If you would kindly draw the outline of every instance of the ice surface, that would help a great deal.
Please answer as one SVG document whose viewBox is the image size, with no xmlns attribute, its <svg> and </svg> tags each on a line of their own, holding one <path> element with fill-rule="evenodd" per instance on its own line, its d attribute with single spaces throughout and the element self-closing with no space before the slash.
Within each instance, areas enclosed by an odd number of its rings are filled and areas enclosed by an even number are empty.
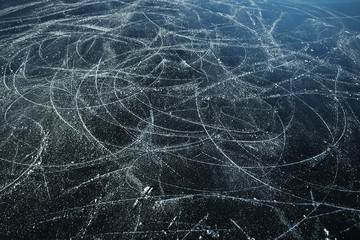
<svg viewBox="0 0 360 240">
<path fill-rule="evenodd" d="M 0 170 L 1 220 L 0 235 L 12 239 L 239 239 L 349 239 L 360 233 L 360 173 L 359 169 L 360 133 L 360 15 L 352 13 L 359 5 L 317 5 L 272 1 L 195 1 L 185 0 L 91 1 L 39 1 L 0 3 L 0 62 L 2 78 L 0 102 Z"/>
</svg>

